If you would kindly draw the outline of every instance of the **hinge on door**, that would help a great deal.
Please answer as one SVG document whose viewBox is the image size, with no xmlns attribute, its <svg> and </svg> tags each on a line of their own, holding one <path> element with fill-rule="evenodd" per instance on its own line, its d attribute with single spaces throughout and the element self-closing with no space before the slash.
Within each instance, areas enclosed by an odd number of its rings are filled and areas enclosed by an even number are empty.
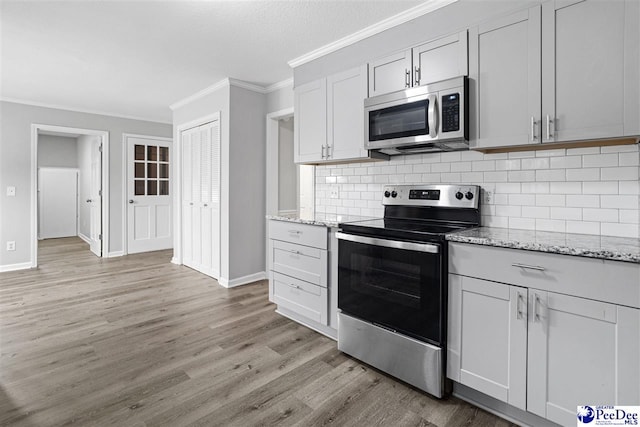
<svg viewBox="0 0 640 427">
<path fill-rule="evenodd" d="M 98 240 L 102 240 L 102 234 L 99 234 L 98 239 Z"/>
<path fill-rule="evenodd" d="M 98 193 L 99 196 L 102 196 L 102 190 L 99 190 Z"/>
<path fill-rule="evenodd" d="M 99 151 L 102 152 L 103 150 L 103 146 L 101 143 L 99 146 Z"/>
</svg>

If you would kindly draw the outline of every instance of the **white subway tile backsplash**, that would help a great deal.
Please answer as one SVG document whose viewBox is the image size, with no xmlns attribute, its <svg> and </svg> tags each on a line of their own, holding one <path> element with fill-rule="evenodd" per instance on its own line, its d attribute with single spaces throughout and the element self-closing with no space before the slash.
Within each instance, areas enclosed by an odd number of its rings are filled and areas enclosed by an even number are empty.
<svg viewBox="0 0 640 427">
<path fill-rule="evenodd" d="M 600 207 L 600 196 L 596 195 L 566 195 L 566 206 L 571 207 L 579 207 L 596 208 Z"/>
<path fill-rule="evenodd" d="M 348 214 L 380 217 L 384 211 L 381 203 L 383 186 L 388 184 L 453 183 L 476 184 L 482 187 L 483 202 L 481 206 L 482 224 L 487 226 L 589 234 L 625 236 L 637 234 L 640 214 L 640 184 L 638 180 L 640 157 L 640 150 L 637 144 L 633 145 L 487 154 L 474 151 L 449 152 L 393 157 L 387 162 L 322 165 L 316 167 L 316 209 L 319 213 Z M 340 198 L 332 200 L 329 196 L 331 186 L 338 186 Z"/>
<path fill-rule="evenodd" d="M 618 166 L 618 154 L 614 153 L 609 154 L 604 154 L 582 155 L 582 161 L 583 167 L 607 167 Z"/>
<path fill-rule="evenodd" d="M 612 167 L 610 168 L 602 168 L 601 179 L 603 181 L 613 181 L 634 180 L 638 180 L 639 176 L 639 167 Z"/>
</svg>

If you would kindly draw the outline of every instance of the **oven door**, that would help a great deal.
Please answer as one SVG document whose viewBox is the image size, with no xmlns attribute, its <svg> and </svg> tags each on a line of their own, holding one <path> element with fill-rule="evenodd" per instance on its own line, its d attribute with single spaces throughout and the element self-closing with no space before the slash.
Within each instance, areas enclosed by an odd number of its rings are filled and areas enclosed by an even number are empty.
<svg viewBox="0 0 640 427">
<path fill-rule="evenodd" d="M 442 249 L 439 243 L 407 242 L 338 232 L 339 245 L 338 258 L 338 307 L 344 313 L 432 344 L 438 345 L 442 344 L 442 315 L 443 311 L 442 270 Z"/>
</svg>

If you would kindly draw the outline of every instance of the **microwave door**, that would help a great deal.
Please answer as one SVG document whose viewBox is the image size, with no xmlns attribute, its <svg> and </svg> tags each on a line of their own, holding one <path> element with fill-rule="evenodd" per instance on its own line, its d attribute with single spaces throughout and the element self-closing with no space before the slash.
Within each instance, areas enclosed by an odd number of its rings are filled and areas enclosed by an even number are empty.
<svg viewBox="0 0 640 427">
<path fill-rule="evenodd" d="M 436 139 L 438 132 L 438 123 L 439 115 L 437 101 L 437 95 L 428 95 L 428 121 L 429 137 L 432 139 Z"/>
</svg>

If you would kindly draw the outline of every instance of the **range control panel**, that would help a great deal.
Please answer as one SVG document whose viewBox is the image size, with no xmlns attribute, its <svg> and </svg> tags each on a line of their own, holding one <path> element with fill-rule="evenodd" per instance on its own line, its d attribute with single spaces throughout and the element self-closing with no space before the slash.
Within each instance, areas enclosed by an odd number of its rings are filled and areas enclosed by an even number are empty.
<svg viewBox="0 0 640 427">
<path fill-rule="evenodd" d="M 418 184 L 414 185 L 389 185 L 384 187 L 382 200 L 384 205 L 413 206 L 431 206 L 444 207 L 467 208 L 478 208 L 480 196 L 480 187 L 473 185 L 443 185 L 429 184 L 421 185 Z"/>
</svg>

